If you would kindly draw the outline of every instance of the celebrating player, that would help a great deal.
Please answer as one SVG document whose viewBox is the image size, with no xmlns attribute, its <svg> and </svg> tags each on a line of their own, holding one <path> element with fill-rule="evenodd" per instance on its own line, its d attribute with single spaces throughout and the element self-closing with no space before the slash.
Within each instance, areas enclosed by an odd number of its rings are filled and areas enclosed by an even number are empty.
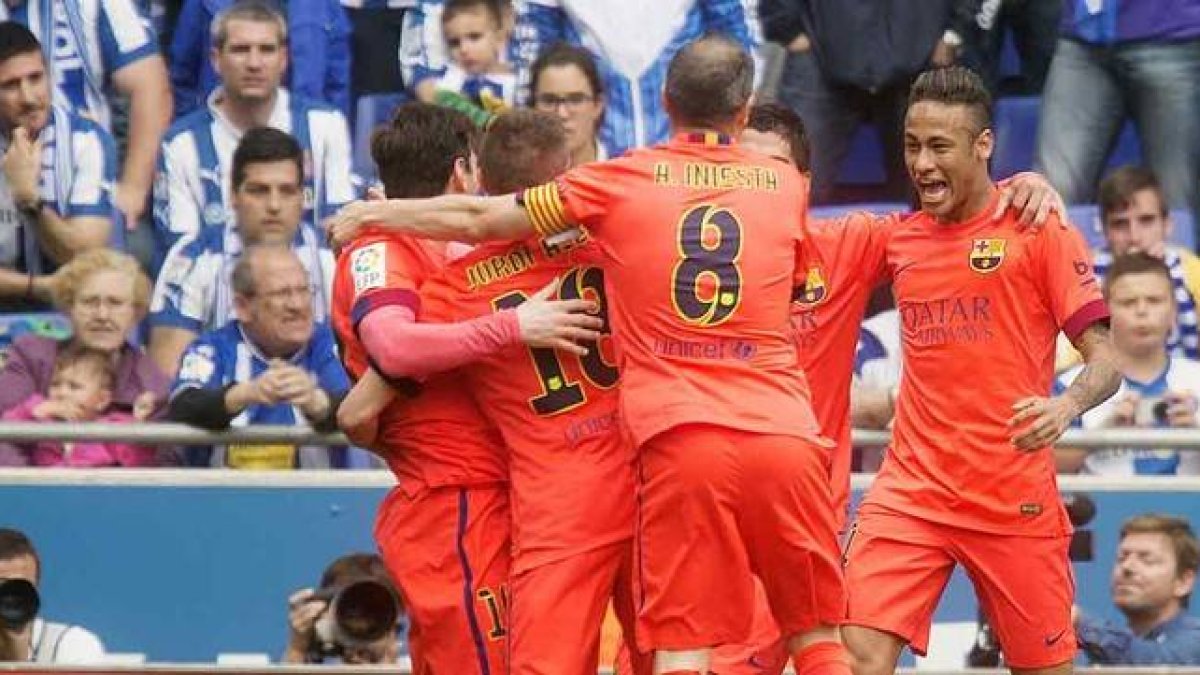
<svg viewBox="0 0 1200 675">
<path fill-rule="evenodd" d="M 453 251 L 449 246 L 388 234 L 364 237 L 340 253 L 334 287 L 334 320 L 348 368 L 359 381 L 338 421 L 369 441 L 376 434 L 360 430 L 382 408 L 377 446 L 400 481 L 382 504 L 375 528 L 377 543 L 409 610 L 414 673 L 458 673 L 486 675 L 503 672 L 506 634 L 504 615 L 510 552 L 507 473 L 502 442 L 454 374 L 436 374 L 524 339 L 537 345 L 575 347 L 574 340 L 595 338 L 598 319 L 574 314 L 591 304 L 533 301 L 518 309 L 455 325 L 431 326 L 414 322 L 420 311 L 419 289 L 427 279 L 438 273 Z M 459 113 L 431 105 L 411 104 L 398 111 L 392 123 L 374 137 L 371 150 L 388 194 L 411 197 L 475 191 L 472 124 Z M 423 350 L 414 347 L 417 343 L 442 347 Z"/>
<path fill-rule="evenodd" d="M 602 253 L 622 376 L 620 399 L 623 420 L 639 449 L 639 646 L 653 649 L 658 673 L 704 672 L 709 647 L 745 639 L 753 613 L 752 570 L 760 577 L 800 673 L 843 673 L 848 671 L 836 627 L 844 612 L 845 596 L 839 567 L 825 443 L 821 440 L 786 325 L 798 248 L 802 252 L 807 181 L 786 164 L 739 148 L 732 140 L 746 124 L 753 78 L 753 62 L 736 42 L 714 35 L 685 45 L 671 62 L 663 99 L 678 136 L 663 147 L 636 151 L 620 159 L 576 167 L 554 182 L 522 192 L 520 197 L 450 197 L 355 204 L 330 223 L 335 240 L 346 238 L 362 223 L 448 240 L 524 239 L 535 233 L 548 236 L 583 224 Z"/>
<path fill-rule="evenodd" d="M 1070 526 L 1057 491 L 1050 447 L 1075 417 L 1112 395 L 1120 381 L 1111 361 L 1106 308 L 1092 273 L 1088 252 L 1080 233 L 1054 216 L 1040 233 L 1023 231 L 1011 214 L 997 223 L 991 216 L 999 194 L 989 179 L 987 163 L 993 148 L 989 94 L 976 75 L 960 67 L 923 73 L 912 87 L 905 127 L 905 158 L 921 202 L 921 211 L 892 228 L 886 248 L 886 265 L 901 314 L 904 369 L 891 448 L 863 505 L 847 546 L 847 584 L 851 592 L 849 620 L 842 630 L 858 675 L 890 673 L 905 642 L 917 653 L 925 652 L 932 613 L 956 563 L 965 566 L 1014 673 L 1070 672 L 1076 646 L 1070 623 L 1073 583 L 1067 556 Z M 1087 365 L 1065 394 L 1050 399 L 1055 337 L 1061 328 L 1083 355 Z"/>
</svg>

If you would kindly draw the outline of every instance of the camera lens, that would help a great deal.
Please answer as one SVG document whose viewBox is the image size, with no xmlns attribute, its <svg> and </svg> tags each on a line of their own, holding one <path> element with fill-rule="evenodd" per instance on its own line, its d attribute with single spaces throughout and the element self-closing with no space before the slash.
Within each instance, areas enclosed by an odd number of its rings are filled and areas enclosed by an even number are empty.
<svg viewBox="0 0 1200 675">
<path fill-rule="evenodd" d="M 0 581 L 0 622 L 10 629 L 21 629 L 35 618 L 40 606 L 40 600 L 35 586 L 28 581 L 21 579 L 6 579 Z"/>
<path fill-rule="evenodd" d="M 374 580 L 361 580 L 349 584 L 341 590 L 334 604 L 335 620 L 348 642 L 356 642 L 363 643 L 375 641 L 394 631 L 399 611 L 397 601 L 388 587 Z"/>
</svg>

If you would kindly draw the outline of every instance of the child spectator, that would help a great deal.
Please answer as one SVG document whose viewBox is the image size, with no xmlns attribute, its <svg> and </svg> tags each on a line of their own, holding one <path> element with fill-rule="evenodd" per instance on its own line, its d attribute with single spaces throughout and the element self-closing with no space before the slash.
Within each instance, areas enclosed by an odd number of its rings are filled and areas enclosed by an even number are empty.
<svg viewBox="0 0 1200 675">
<path fill-rule="evenodd" d="M 416 93 L 423 102 L 438 102 L 459 108 L 458 102 L 449 102 L 460 97 L 488 112 L 496 112 L 505 107 L 515 107 L 516 77 L 510 65 L 503 60 L 502 53 L 506 48 L 508 35 L 505 18 L 506 9 L 502 0 L 447 0 L 442 11 L 442 32 L 450 60 L 440 77 L 429 78 L 417 84 Z"/>
<path fill-rule="evenodd" d="M 112 358 L 106 352 L 83 346 L 71 346 L 62 351 L 56 360 L 47 396 L 35 393 L 13 408 L 3 413 L 4 421 L 53 421 L 82 422 L 95 421 L 117 423 L 145 420 L 153 413 L 155 403 L 153 393 L 141 394 L 130 411 L 120 410 L 112 405 L 116 374 Z M 28 455 L 29 464 L 35 466 L 68 466 L 87 467 L 110 466 L 147 466 L 156 464 L 154 449 L 123 442 L 78 442 L 40 441 L 16 446 L 17 451 Z"/>
</svg>

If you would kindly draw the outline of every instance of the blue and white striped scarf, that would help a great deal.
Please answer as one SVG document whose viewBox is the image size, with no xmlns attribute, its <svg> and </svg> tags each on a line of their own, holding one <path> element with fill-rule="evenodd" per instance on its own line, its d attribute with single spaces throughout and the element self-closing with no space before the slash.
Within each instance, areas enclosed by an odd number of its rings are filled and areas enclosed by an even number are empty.
<svg viewBox="0 0 1200 675">
<path fill-rule="evenodd" d="M 1177 320 L 1168 337 L 1167 347 L 1170 354 L 1185 356 L 1192 359 L 1200 358 L 1200 327 L 1198 321 L 1196 303 L 1187 286 L 1181 259 L 1178 251 L 1168 246 L 1163 257 L 1170 274 L 1177 306 Z M 1095 252 L 1094 270 L 1098 279 L 1102 284 L 1106 273 L 1113 260 L 1112 252 L 1106 249 Z"/>
</svg>

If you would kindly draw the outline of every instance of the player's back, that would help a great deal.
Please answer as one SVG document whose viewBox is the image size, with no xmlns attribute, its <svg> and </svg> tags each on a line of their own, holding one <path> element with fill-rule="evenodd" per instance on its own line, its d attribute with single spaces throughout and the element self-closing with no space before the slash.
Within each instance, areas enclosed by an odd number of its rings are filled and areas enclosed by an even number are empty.
<svg viewBox="0 0 1200 675">
<path fill-rule="evenodd" d="M 683 135 L 660 147 L 635 151 L 618 160 L 579 167 L 561 177 L 549 195 L 544 187 L 525 194 L 532 215 L 546 207 L 588 227 L 604 254 L 604 266 L 622 373 L 622 413 L 638 444 L 673 426 L 688 423 L 708 423 L 762 433 L 785 433 L 813 437 L 817 432 L 803 377 L 798 372 L 789 327 L 789 308 L 798 243 L 804 238 L 807 181 L 787 164 L 741 149 L 715 134 Z"/>
<path fill-rule="evenodd" d="M 1070 334 L 1074 323 L 1106 316 L 1080 234 L 1054 217 L 1041 233 L 1019 227 L 1011 215 L 998 222 L 991 220 L 991 206 L 976 218 L 957 225 L 941 225 L 922 213 L 906 218 L 892 233 L 887 251 L 901 322 L 904 371 L 890 454 L 868 498 L 869 508 L 881 505 L 956 526 L 1003 533 L 1060 534 L 1069 529 L 1057 493 L 1053 457 L 1048 449 L 1022 453 L 1010 443 L 1012 404 L 1026 397 L 1050 395 L 1055 341 L 1060 328 Z"/>
<path fill-rule="evenodd" d="M 406 378 L 394 382 L 399 395 L 386 407 L 379 420 L 380 438 L 388 465 L 402 482 L 415 481 L 430 487 L 495 483 L 507 480 L 504 452 L 498 434 L 482 415 L 471 396 L 465 390 L 457 372 L 436 375 L 420 382 Z M 357 334 L 357 323 L 372 310 L 392 304 L 408 307 L 421 320 L 419 289 L 445 265 L 445 245 L 394 235 L 365 235 L 339 253 L 333 293 L 334 326 L 342 347 L 342 358 L 353 378 L 359 378 L 369 365 L 367 354 Z"/>
<path fill-rule="evenodd" d="M 551 349 L 514 346 L 462 369 L 474 395 L 510 450 L 515 573 L 631 537 L 634 520 L 634 450 L 619 424 L 617 398 L 618 375 L 610 339 L 588 344 L 589 352 L 583 357 Z M 549 283 L 557 283 L 556 298 L 596 301 L 601 317 L 607 316 L 603 273 L 567 248 L 548 247 L 533 241 L 487 245 L 452 263 L 423 289 L 425 315 L 428 320 L 460 321 L 515 307 Z"/>
</svg>

